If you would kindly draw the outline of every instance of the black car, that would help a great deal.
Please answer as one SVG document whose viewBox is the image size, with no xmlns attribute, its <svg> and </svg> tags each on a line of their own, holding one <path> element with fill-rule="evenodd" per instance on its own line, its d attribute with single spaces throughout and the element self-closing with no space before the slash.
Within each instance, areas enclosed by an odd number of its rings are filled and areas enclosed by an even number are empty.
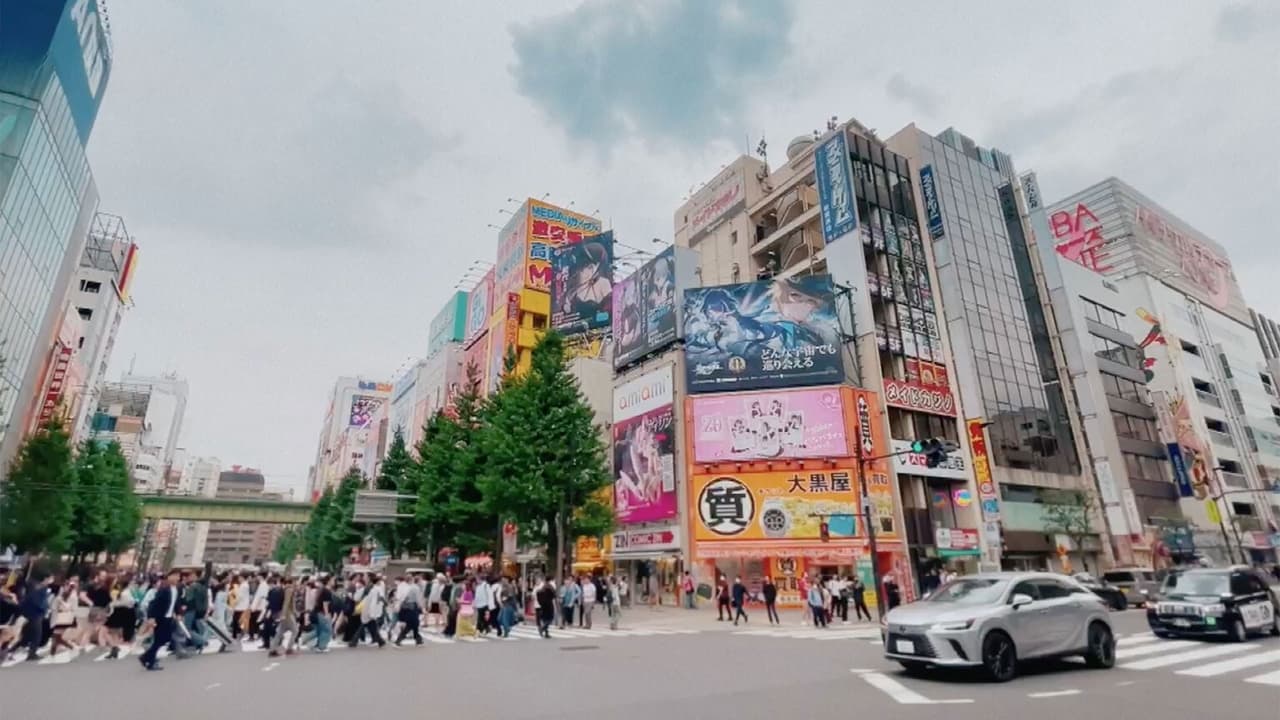
<svg viewBox="0 0 1280 720">
<path fill-rule="evenodd" d="M 1224 635 L 1234 641 L 1243 642 L 1250 633 L 1265 633 L 1280 636 L 1280 601 L 1270 589 L 1265 578 L 1254 569 L 1244 566 L 1192 569 L 1166 577 L 1158 601 L 1148 606 L 1147 619 L 1152 632 L 1159 637 Z"/>
<path fill-rule="evenodd" d="M 1103 600 L 1110 609 L 1120 611 L 1127 609 L 1128 601 L 1124 593 L 1121 589 L 1098 580 L 1088 573 L 1077 573 L 1072 577 L 1085 588 Z"/>
</svg>

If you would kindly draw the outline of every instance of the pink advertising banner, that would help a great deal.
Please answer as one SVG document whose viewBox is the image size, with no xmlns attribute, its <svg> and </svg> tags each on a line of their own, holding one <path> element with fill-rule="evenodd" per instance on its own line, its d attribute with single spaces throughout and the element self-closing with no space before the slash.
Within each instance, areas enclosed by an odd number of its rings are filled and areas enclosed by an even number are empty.
<svg viewBox="0 0 1280 720">
<path fill-rule="evenodd" d="M 674 468 L 674 446 L 673 405 L 665 405 L 637 416 L 613 424 L 615 463 L 614 504 L 617 522 L 624 524 L 657 521 L 675 517 L 678 511 Z"/>
<path fill-rule="evenodd" d="M 729 462 L 761 459 L 846 457 L 851 454 L 845 428 L 839 387 L 694 396 L 692 400 L 694 461 L 700 463 Z"/>
</svg>

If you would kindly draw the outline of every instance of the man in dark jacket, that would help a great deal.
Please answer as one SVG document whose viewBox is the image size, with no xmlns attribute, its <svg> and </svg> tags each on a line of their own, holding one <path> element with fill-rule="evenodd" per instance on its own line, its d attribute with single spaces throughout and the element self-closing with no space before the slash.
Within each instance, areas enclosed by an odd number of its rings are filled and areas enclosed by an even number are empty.
<svg viewBox="0 0 1280 720">
<path fill-rule="evenodd" d="M 263 649 L 270 649 L 272 638 L 279 628 L 279 624 L 285 605 L 285 591 L 279 575 L 271 575 L 269 581 L 269 588 L 266 599 L 266 609 L 263 615 L 262 645 Z"/>
<path fill-rule="evenodd" d="M 183 619 L 189 635 L 189 644 L 199 652 L 203 650 L 207 643 L 207 634 L 205 623 L 208 613 L 208 605 L 209 593 L 206 579 L 202 575 L 188 581 L 183 593 Z"/>
<path fill-rule="evenodd" d="M 162 670 L 157 659 L 157 654 L 160 649 L 170 643 L 174 634 L 175 613 L 179 606 L 178 590 L 176 586 L 178 579 L 178 571 L 171 572 L 161 581 L 146 612 L 146 616 L 150 622 L 154 623 L 154 630 L 151 643 L 147 651 L 138 658 L 143 667 L 150 671 Z"/>
<path fill-rule="evenodd" d="M 733 623 L 736 627 L 740 618 L 746 624 L 748 618 L 744 608 L 747 595 L 747 589 L 740 577 L 736 577 L 732 589 L 732 601 L 734 610 Z"/>
<path fill-rule="evenodd" d="M 27 661 L 34 661 L 38 659 L 37 653 L 44 641 L 44 622 L 50 606 L 50 597 L 49 586 L 52 578 L 46 577 L 32 579 L 27 585 L 19 606 L 19 614 L 26 620 L 25 627 L 28 650 Z"/>
<path fill-rule="evenodd" d="M 771 577 L 766 577 L 762 587 L 762 593 L 768 616 L 769 623 L 781 625 L 780 619 L 777 612 L 776 606 L 776 602 L 778 590 Z"/>
</svg>

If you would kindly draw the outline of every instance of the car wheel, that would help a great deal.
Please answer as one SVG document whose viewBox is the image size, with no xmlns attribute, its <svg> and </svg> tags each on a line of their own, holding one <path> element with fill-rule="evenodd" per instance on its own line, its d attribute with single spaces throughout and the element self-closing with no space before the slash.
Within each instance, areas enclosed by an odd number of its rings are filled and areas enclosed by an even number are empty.
<svg viewBox="0 0 1280 720">
<path fill-rule="evenodd" d="M 1244 642 L 1247 638 L 1247 630 L 1242 620 L 1238 618 L 1232 621 L 1229 630 L 1229 638 L 1235 642 Z"/>
<path fill-rule="evenodd" d="M 982 646 L 982 654 L 983 666 L 988 676 L 996 682 L 1005 682 L 1012 679 L 1016 675 L 1017 663 L 1016 649 L 1013 642 L 1009 636 L 1000 631 L 993 631 L 985 637 Z"/>
<path fill-rule="evenodd" d="M 1103 622 L 1094 622 L 1088 627 L 1088 645 L 1085 657 L 1086 663 L 1089 667 L 1105 669 L 1113 667 L 1116 659 L 1115 652 L 1116 642 L 1112 632 Z"/>
<path fill-rule="evenodd" d="M 911 661 L 900 661 L 900 664 L 903 668 L 906 674 L 913 677 L 923 675 L 927 672 L 928 666 L 923 663 Z"/>
<path fill-rule="evenodd" d="M 1115 611 L 1123 611 L 1127 609 L 1128 605 L 1127 598 L 1122 594 L 1118 594 L 1113 601 L 1112 606 Z"/>
</svg>

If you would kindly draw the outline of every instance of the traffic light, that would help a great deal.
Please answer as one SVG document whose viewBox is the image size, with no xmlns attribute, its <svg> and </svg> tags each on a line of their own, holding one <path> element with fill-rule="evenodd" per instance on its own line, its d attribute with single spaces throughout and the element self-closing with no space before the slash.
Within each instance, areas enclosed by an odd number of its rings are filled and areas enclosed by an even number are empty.
<svg viewBox="0 0 1280 720">
<path fill-rule="evenodd" d="M 926 467 L 935 468 L 946 462 L 948 453 L 956 449 L 955 444 L 935 438 L 926 439 L 913 441 L 911 446 L 912 452 L 924 455 L 926 459 Z"/>
<path fill-rule="evenodd" d="M 826 520 L 822 520 L 819 527 L 820 533 L 820 540 L 823 542 L 829 542 L 830 538 L 829 525 Z"/>
</svg>

